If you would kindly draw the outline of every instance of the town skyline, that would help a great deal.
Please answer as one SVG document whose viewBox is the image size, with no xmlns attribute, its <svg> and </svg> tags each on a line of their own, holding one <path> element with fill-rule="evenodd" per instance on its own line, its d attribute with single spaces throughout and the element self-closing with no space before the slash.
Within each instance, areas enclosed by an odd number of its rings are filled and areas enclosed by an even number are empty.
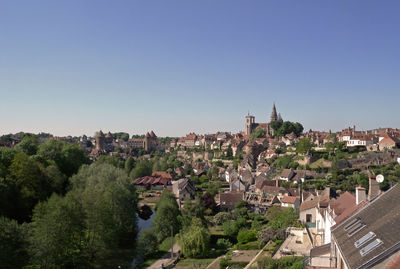
<svg viewBox="0 0 400 269">
<path fill-rule="evenodd" d="M 151 127 L 148 129 L 140 129 L 132 130 L 117 129 L 99 128 L 89 131 L 82 130 L 82 133 L 60 133 L 54 132 L 50 129 L 43 130 L 39 129 L 31 130 L 20 130 L 8 131 L 5 129 L 0 129 L 0 135 L 14 134 L 19 132 L 40 134 L 38 133 L 48 133 L 55 136 L 63 137 L 70 136 L 79 137 L 83 135 L 91 136 L 95 136 L 96 132 L 102 131 L 105 133 L 109 132 L 113 133 L 122 132 L 128 133 L 130 136 L 139 135 L 144 135 L 150 131 L 155 132 L 157 136 L 164 137 L 182 137 L 188 134 L 193 133 L 203 135 L 210 134 L 214 134 L 220 132 L 226 132 L 234 134 L 237 133 L 246 133 L 246 126 L 244 126 L 246 118 L 249 116 L 255 117 L 257 120 L 266 121 L 270 120 L 271 111 L 267 117 L 257 117 L 252 113 L 248 110 L 247 114 L 242 118 L 242 124 L 244 128 L 233 130 L 216 129 L 214 130 L 201 129 L 191 130 L 188 129 L 185 133 L 170 135 L 158 132 L 157 126 Z M 332 132 L 334 133 L 339 132 L 347 128 L 357 127 L 357 130 L 362 130 L 362 131 L 382 129 L 390 128 L 397 129 L 399 126 L 377 126 L 369 128 L 361 128 L 363 127 L 353 123 L 338 129 L 334 129 L 330 128 L 326 129 L 318 129 L 306 126 L 304 126 L 304 132 L 311 130 L 315 131 L 328 132 Z M 304 124 L 300 121 L 293 120 L 291 119 L 287 119 L 283 117 L 279 110 L 279 117 L 282 117 L 284 121 L 289 121 L 298 122 Z M 273 102 L 274 110 L 276 104 Z M 205 130 L 203 132 L 198 130 Z"/>
<path fill-rule="evenodd" d="M 31 132 L 45 131 L 58 135 L 72 135 L 91 134 L 100 129 L 141 133 L 152 129 L 161 136 L 179 136 L 189 132 L 206 133 L 243 130 L 243 118 L 248 111 L 262 121 L 268 118 L 274 100 L 284 119 L 301 122 L 306 129 L 327 130 L 339 130 L 354 125 L 362 129 L 400 126 L 397 103 L 400 98 L 399 37 L 397 33 L 399 2 L 386 0 L 385 5 L 371 1 L 356 2 L 338 1 L 323 4 L 316 1 L 291 3 L 256 1 L 250 6 L 239 1 L 226 1 L 198 3 L 162 2 L 151 3 L 124 1 L 111 7 L 105 2 L 96 1 L 91 4 L 71 1 L 56 4 L 48 1 L 40 5 L 27 1 L 22 4 L 9 1 L 1 4 L 0 21 L 3 29 L 0 38 L 2 57 L 0 64 L 0 111 L 2 115 L 0 133 Z"/>
</svg>

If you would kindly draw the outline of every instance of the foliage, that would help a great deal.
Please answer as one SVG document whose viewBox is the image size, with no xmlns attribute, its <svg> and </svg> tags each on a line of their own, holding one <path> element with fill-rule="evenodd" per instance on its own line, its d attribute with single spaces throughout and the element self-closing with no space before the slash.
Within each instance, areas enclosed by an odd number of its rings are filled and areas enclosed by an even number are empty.
<svg viewBox="0 0 400 269">
<path fill-rule="evenodd" d="M 311 139 L 307 138 L 303 138 L 301 139 L 300 139 L 296 146 L 296 151 L 299 153 L 304 154 L 311 151 L 311 150 L 313 146 L 313 142 L 312 144 Z"/>
<path fill-rule="evenodd" d="M 230 257 L 223 257 L 225 258 L 221 258 L 219 264 L 219 268 L 222 269 L 230 268 L 231 269 L 240 269 L 245 267 L 248 263 L 249 262 L 238 262 L 232 261 Z"/>
<path fill-rule="evenodd" d="M 211 212 L 216 212 L 217 208 L 217 205 L 214 199 L 213 194 L 212 196 L 209 192 L 205 192 L 200 198 L 200 201 L 203 206 L 208 209 L 210 209 L 213 211 Z"/>
<path fill-rule="evenodd" d="M 180 230 L 180 224 L 178 218 L 180 214 L 179 208 L 174 195 L 170 192 L 168 190 L 164 190 L 157 205 L 156 213 L 153 219 L 153 225 L 159 243 L 171 234 L 171 226 L 175 234 Z"/>
<path fill-rule="evenodd" d="M 229 220 L 232 220 L 233 218 L 232 214 L 228 212 L 221 212 L 217 213 L 214 217 L 214 221 L 216 225 L 221 225 L 225 222 Z"/>
<path fill-rule="evenodd" d="M 239 232 L 237 237 L 238 243 L 243 244 L 250 242 L 258 240 L 257 239 L 257 232 L 255 231 L 249 231 L 243 230 Z"/>
<path fill-rule="evenodd" d="M 260 127 L 258 127 L 251 133 L 250 138 L 252 140 L 254 140 L 258 138 L 262 138 L 266 137 L 266 130 Z"/>
<path fill-rule="evenodd" d="M 115 156 L 105 155 L 101 155 L 96 161 L 95 163 L 96 165 L 107 164 L 111 165 L 117 168 L 125 168 L 125 164 L 124 161 Z"/>
<path fill-rule="evenodd" d="M 151 228 L 147 229 L 145 229 L 140 232 L 138 240 L 137 249 L 138 256 L 142 257 L 149 256 L 153 255 L 157 250 L 158 248 L 158 244 L 157 237 L 155 231 Z"/>
<path fill-rule="evenodd" d="M 201 220 L 197 218 L 193 218 L 191 226 L 183 232 L 183 233 L 180 237 L 180 243 L 183 254 L 187 257 L 204 257 L 208 251 L 209 246 L 210 242 L 210 235 L 208 229 L 203 227 Z"/>
<path fill-rule="evenodd" d="M 125 171 L 128 173 L 126 174 L 130 174 L 131 170 L 135 167 L 135 160 L 131 157 L 129 156 L 126 160 L 124 165 Z"/>
<path fill-rule="evenodd" d="M 189 200 L 186 200 L 184 206 L 181 211 L 181 216 L 178 218 L 180 222 L 183 229 L 185 229 L 192 225 L 192 219 L 195 218 L 200 219 L 203 226 L 207 228 L 207 222 L 205 218 L 205 209 L 206 209 L 201 199 L 197 199 L 193 201 Z"/>
<path fill-rule="evenodd" d="M 35 208 L 31 225 L 32 233 L 30 239 L 32 262 L 36 265 L 46 268 L 87 268 L 89 263 L 94 262 L 111 250 L 127 247 L 131 248 L 135 245 L 136 231 L 136 208 L 137 198 L 135 189 L 125 172 L 108 164 L 93 164 L 90 166 L 84 165 L 79 172 L 71 178 L 72 188 L 64 197 L 53 195 L 48 201 L 39 203 Z"/>
<path fill-rule="evenodd" d="M 112 133 L 112 136 L 117 139 L 120 139 L 126 142 L 127 141 L 129 140 L 129 134 L 125 132 L 119 132 L 115 133 Z"/>
<path fill-rule="evenodd" d="M 295 210 L 291 208 L 287 208 L 283 209 L 283 208 L 277 206 L 273 206 L 267 210 L 267 214 L 266 218 L 268 221 L 268 226 L 274 228 L 275 230 L 289 227 L 289 226 L 294 224 L 298 217 L 297 211 L 296 213 Z"/>
<path fill-rule="evenodd" d="M 131 170 L 130 177 L 134 179 L 145 176 L 150 176 L 152 172 L 153 168 L 153 164 L 151 161 L 144 159 L 146 160 L 141 160 L 137 162 L 136 166 Z"/>
<path fill-rule="evenodd" d="M 293 132 L 296 136 L 298 136 L 302 133 L 304 129 L 302 125 L 303 124 L 301 124 L 297 122 L 295 123 L 288 121 L 283 122 L 282 120 L 278 120 L 276 121 L 272 121 L 270 124 L 271 126 L 274 131 L 274 136 L 277 137 L 282 137 Z"/>
<path fill-rule="evenodd" d="M 285 228 L 280 229 L 276 230 L 272 227 L 266 227 L 266 228 L 258 232 L 257 237 L 257 239 L 262 243 L 260 244 L 265 244 L 269 242 L 270 241 L 281 239 L 283 239 L 284 238 Z"/>
<path fill-rule="evenodd" d="M 237 224 L 234 220 L 230 220 L 223 223 L 223 228 L 224 234 L 229 236 L 234 237 L 238 234 L 239 230 L 239 228 Z"/>
<path fill-rule="evenodd" d="M 89 161 L 83 150 L 76 144 L 68 144 L 68 143 L 55 140 L 51 140 L 39 145 L 37 153 L 38 157 L 46 162 L 46 164 L 55 163 L 59 169 L 62 173 L 69 177 L 78 172 L 79 169 L 82 164 L 88 164 Z"/>
<path fill-rule="evenodd" d="M 11 197 L 14 205 L 18 210 L 11 215 L 10 217 L 14 218 L 20 221 L 24 221 L 29 220 L 30 213 L 37 202 L 46 199 L 51 193 L 51 189 L 48 180 L 41 169 L 40 164 L 32 159 L 24 153 L 22 152 L 16 154 L 9 168 L 9 173 L 6 180 L 2 182 L 9 186 L 6 188 L 17 195 L 15 197 Z"/>
<path fill-rule="evenodd" d="M 33 219 L 31 225 L 32 234 L 29 240 L 31 246 L 30 250 L 33 264 L 37 265 L 44 268 L 86 268 L 86 263 L 84 237 L 84 213 L 82 208 L 78 201 L 70 194 L 64 199 L 54 194 L 47 202 L 40 203 L 35 207 Z"/>
<path fill-rule="evenodd" d="M 283 155 L 285 156 L 278 157 L 274 163 L 273 166 L 276 167 L 284 168 L 285 169 L 292 168 L 296 169 L 299 164 L 298 163 L 293 161 L 293 156 L 289 155 Z"/>
<path fill-rule="evenodd" d="M 255 266 L 253 266 L 250 268 L 263 269 L 302 269 L 303 267 L 302 263 L 303 257 L 284 257 L 280 259 L 273 259 L 270 257 L 264 257 L 266 256 L 259 258 L 256 262 Z"/>
<path fill-rule="evenodd" d="M 217 249 L 226 250 L 232 247 L 232 243 L 227 239 L 223 238 L 219 238 L 217 241 L 216 245 Z"/>
<path fill-rule="evenodd" d="M 5 269 L 18 268 L 22 268 L 26 263 L 28 259 L 27 246 L 25 232 L 22 226 L 18 224 L 15 220 L 11 220 L 0 216 L 0 263 L 1 267 Z"/>
<path fill-rule="evenodd" d="M 15 148 L 20 151 L 23 152 L 28 155 L 35 155 L 38 149 L 38 146 L 39 142 L 37 137 L 35 136 L 25 136 L 21 141 L 21 142 L 16 145 Z"/>
<path fill-rule="evenodd" d="M 238 220 L 230 220 L 223 223 L 223 230 L 225 234 L 226 235 L 232 237 L 236 237 L 241 228 L 247 227 L 246 226 L 247 224 L 246 219 L 240 217 L 236 219 Z"/>
</svg>

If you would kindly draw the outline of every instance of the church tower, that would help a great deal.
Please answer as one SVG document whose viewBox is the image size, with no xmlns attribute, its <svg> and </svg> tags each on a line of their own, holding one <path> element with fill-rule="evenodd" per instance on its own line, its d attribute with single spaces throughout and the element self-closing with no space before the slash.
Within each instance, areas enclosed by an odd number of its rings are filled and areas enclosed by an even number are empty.
<svg viewBox="0 0 400 269">
<path fill-rule="evenodd" d="M 246 135 L 250 135 L 253 130 L 253 128 L 255 121 L 255 117 L 248 114 L 246 117 L 246 121 L 245 132 Z"/>
<path fill-rule="evenodd" d="M 275 104 L 274 102 L 271 115 L 270 120 L 270 122 L 278 120 L 278 117 L 275 105 Z"/>
<path fill-rule="evenodd" d="M 96 143 L 96 149 L 100 151 L 104 151 L 105 149 L 105 138 L 104 134 L 101 130 L 97 133 L 96 133 L 95 137 Z"/>
</svg>

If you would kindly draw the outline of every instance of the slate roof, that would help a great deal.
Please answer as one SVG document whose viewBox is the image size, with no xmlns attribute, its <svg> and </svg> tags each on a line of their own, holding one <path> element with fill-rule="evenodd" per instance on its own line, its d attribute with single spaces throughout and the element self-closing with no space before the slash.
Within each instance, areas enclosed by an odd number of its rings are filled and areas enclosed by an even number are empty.
<svg viewBox="0 0 400 269">
<path fill-rule="evenodd" d="M 400 234 L 399 230 L 400 216 L 400 185 L 398 184 L 384 194 L 375 199 L 339 225 L 332 231 L 332 237 L 337 244 L 343 257 L 349 269 L 362 268 L 370 268 L 379 263 L 400 250 Z M 350 236 L 348 232 L 353 229 L 344 230 L 355 221 L 357 219 L 366 226 Z M 381 244 L 363 256 L 359 251 L 372 242 L 377 239 L 382 240 Z M 358 248 L 355 246 L 355 242 L 370 232 L 375 233 L 375 237 Z"/>
</svg>

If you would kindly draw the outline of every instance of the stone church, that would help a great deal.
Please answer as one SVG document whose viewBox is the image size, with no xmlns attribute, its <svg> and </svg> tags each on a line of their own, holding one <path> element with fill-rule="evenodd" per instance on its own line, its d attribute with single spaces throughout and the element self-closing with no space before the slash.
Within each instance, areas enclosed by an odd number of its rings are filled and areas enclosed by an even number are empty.
<svg viewBox="0 0 400 269">
<path fill-rule="evenodd" d="M 263 123 L 256 123 L 255 121 L 255 117 L 251 115 L 247 115 L 246 118 L 245 134 L 247 135 L 251 135 L 251 134 L 258 126 L 266 131 L 267 135 L 272 136 L 273 134 L 273 130 L 270 126 L 270 123 L 267 122 Z M 270 122 L 278 120 L 282 120 L 280 113 L 279 115 L 278 115 L 275 104 L 273 104 L 273 106 L 270 118 Z"/>
</svg>

